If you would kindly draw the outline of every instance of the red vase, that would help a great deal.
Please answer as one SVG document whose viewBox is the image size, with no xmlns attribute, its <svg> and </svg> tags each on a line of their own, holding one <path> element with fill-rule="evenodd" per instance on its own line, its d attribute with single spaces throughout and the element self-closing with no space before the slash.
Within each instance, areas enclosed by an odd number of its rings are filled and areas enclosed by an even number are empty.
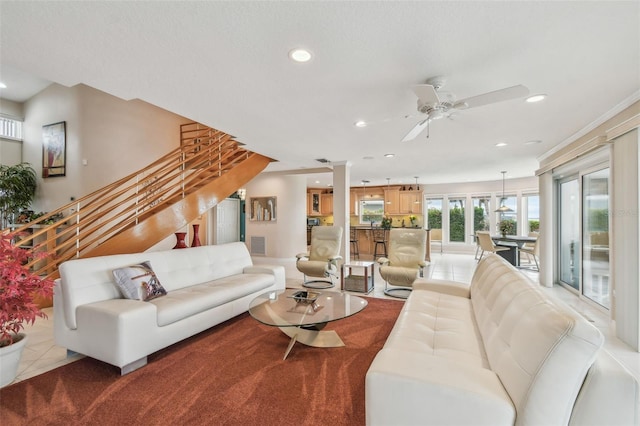
<svg viewBox="0 0 640 426">
<path fill-rule="evenodd" d="M 175 235 L 177 239 L 177 242 L 173 249 L 177 249 L 188 248 L 185 241 L 186 237 L 186 232 L 176 232 Z"/>
<path fill-rule="evenodd" d="M 197 247 L 201 246 L 201 243 L 199 237 L 199 224 L 193 224 L 193 232 L 194 234 L 192 242 L 191 247 Z"/>
</svg>

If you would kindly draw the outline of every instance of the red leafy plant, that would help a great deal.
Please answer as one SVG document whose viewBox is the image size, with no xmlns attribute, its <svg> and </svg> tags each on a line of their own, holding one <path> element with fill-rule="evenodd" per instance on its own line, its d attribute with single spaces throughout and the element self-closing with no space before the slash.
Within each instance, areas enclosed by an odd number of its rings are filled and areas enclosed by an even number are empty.
<svg viewBox="0 0 640 426">
<path fill-rule="evenodd" d="M 28 269 L 25 265 L 34 255 L 39 258 L 46 257 L 46 253 L 33 254 L 12 244 L 13 234 L 1 234 L 0 239 L 0 347 L 11 345 L 14 341 L 14 337 L 24 328 L 24 323 L 31 324 L 35 322 L 36 317 L 47 318 L 46 314 L 42 312 L 35 302 L 36 297 L 51 297 L 53 293 L 54 280 L 40 277 Z"/>
</svg>

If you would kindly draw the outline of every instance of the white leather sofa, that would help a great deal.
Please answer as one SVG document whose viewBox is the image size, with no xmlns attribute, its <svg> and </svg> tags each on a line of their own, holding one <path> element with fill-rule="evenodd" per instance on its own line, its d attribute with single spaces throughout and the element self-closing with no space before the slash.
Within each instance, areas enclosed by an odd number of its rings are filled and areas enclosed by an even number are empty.
<svg viewBox="0 0 640 426">
<path fill-rule="evenodd" d="M 74 352 L 81 353 L 121 368 L 121 373 L 125 374 L 145 365 L 150 354 L 247 311 L 251 300 L 261 293 L 285 287 L 285 275 L 283 266 L 254 265 L 244 242 L 233 243 L 176 250 L 105 256 L 67 261 L 60 265 L 60 276 L 54 289 L 54 334 L 56 344 Z M 115 283 L 112 270 L 149 261 L 160 283 L 167 291 L 167 295 L 147 301 L 124 299 Z"/>
<path fill-rule="evenodd" d="M 602 349 L 604 339 L 600 331 L 579 314 L 551 298 L 502 258 L 492 254 L 481 261 L 469 285 L 446 281 L 417 281 L 383 348 L 376 356 L 366 375 L 366 422 L 372 425 L 638 425 L 638 384 L 630 373 Z"/>
</svg>

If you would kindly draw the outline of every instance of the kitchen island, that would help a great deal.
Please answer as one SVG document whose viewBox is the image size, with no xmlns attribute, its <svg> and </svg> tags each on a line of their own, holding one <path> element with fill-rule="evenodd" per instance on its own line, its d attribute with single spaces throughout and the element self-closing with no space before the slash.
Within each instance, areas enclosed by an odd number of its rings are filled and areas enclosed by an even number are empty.
<svg viewBox="0 0 640 426">
<path fill-rule="evenodd" d="M 373 258 L 373 255 L 375 246 L 372 229 L 370 226 L 359 225 L 351 227 L 356 229 L 356 232 L 360 256 L 360 260 L 378 260 Z M 426 253 L 425 260 L 430 261 L 431 248 L 430 247 L 430 230 L 426 228 L 427 234 Z M 413 229 L 412 227 L 393 227 L 390 229 Z M 387 236 L 386 239 L 388 245 L 388 229 L 386 232 Z M 421 229 L 416 227 L 415 229 Z"/>
</svg>

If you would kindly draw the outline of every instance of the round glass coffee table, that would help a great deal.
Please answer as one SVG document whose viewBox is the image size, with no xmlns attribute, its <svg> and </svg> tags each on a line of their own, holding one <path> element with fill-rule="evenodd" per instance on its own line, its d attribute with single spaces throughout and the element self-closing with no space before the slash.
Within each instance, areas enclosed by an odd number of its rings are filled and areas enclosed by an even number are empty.
<svg viewBox="0 0 640 426">
<path fill-rule="evenodd" d="M 343 342 L 336 332 L 332 330 L 323 330 L 327 323 L 349 317 L 361 311 L 367 306 L 368 302 L 363 298 L 342 292 L 292 289 L 267 292 L 258 296 L 250 303 L 249 312 L 254 319 L 266 325 L 277 327 L 291 339 L 283 358 L 286 359 L 296 341 L 312 347 L 335 347 L 344 346 Z"/>
</svg>

